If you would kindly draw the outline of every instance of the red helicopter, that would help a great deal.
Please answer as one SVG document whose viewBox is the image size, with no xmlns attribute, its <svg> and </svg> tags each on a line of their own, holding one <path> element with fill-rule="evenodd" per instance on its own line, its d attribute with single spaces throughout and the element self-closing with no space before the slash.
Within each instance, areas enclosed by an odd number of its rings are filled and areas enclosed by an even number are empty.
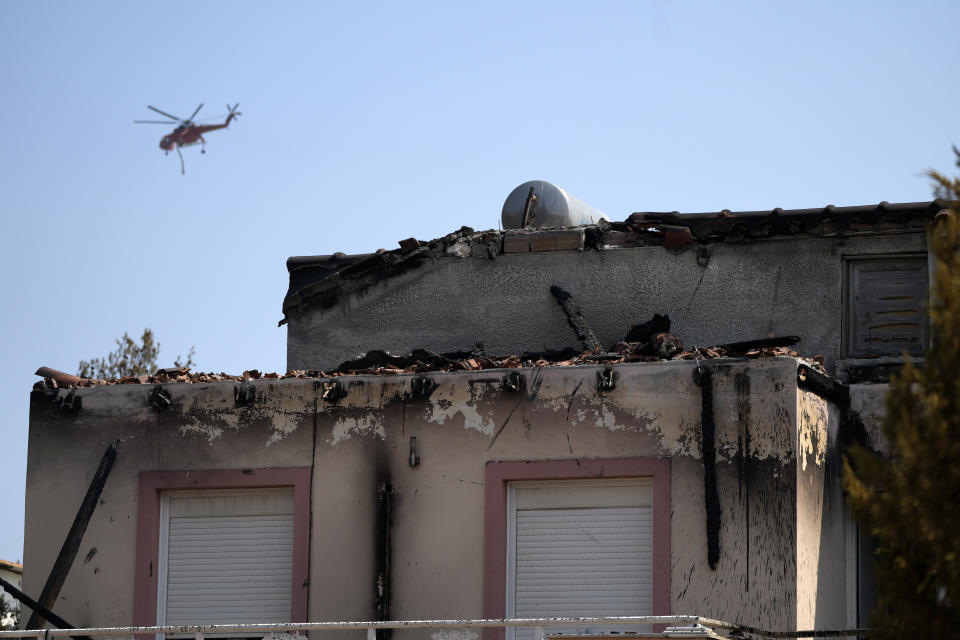
<svg viewBox="0 0 960 640">
<path fill-rule="evenodd" d="M 196 144 L 198 140 L 203 146 L 200 153 L 205 153 L 205 141 L 203 134 L 215 130 L 227 128 L 233 119 L 242 114 L 237 111 L 239 103 L 233 106 L 227 105 L 228 114 L 223 124 L 198 125 L 193 120 L 203 106 L 202 102 L 188 119 L 184 119 L 174 116 L 149 105 L 146 107 L 180 124 L 173 131 L 162 138 L 158 146 L 167 153 L 172 150 L 176 150 L 180 158 L 182 174 L 186 173 L 183 158 L 179 148 Z M 149 121 L 135 120 L 134 123 L 161 124 L 170 125 L 171 121 Z"/>
</svg>

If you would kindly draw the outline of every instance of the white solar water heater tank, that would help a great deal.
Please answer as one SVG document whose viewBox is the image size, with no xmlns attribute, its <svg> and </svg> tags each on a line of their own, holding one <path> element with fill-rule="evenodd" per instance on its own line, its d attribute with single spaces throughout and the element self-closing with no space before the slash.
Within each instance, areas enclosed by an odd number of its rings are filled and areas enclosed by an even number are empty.
<svg viewBox="0 0 960 640">
<path fill-rule="evenodd" d="M 600 220 L 610 220 L 605 214 L 587 204 L 550 182 L 539 180 L 522 183 L 512 191 L 505 200 L 502 211 L 502 225 L 504 229 L 563 227 L 572 227 L 584 225 L 595 224 Z"/>
</svg>

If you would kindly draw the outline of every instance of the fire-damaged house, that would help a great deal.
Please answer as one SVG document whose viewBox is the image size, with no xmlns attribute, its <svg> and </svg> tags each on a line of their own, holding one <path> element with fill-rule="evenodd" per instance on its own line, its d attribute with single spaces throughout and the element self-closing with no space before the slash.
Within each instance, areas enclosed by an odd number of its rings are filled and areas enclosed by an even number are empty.
<svg viewBox="0 0 960 640">
<path fill-rule="evenodd" d="M 23 591 L 75 627 L 213 623 L 694 614 L 775 630 L 856 628 L 871 603 L 870 553 L 845 508 L 841 475 L 841 444 L 848 438 L 875 439 L 887 375 L 906 353 L 919 355 L 927 341 L 924 304 L 928 287 L 927 228 L 942 209 L 935 202 L 695 215 L 640 213 L 615 223 L 546 182 L 519 186 L 504 205 L 504 229 L 479 232 L 466 228 L 429 242 L 406 239 L 392 252 L 291 258 L 282 318 L 288 334 L 288 374 L 198 374 L 177 370 L 115 381 L 83 380 L 48 370 L 31 394 Z M 531 638 L 532 630 L 508 630 L 505 635 Z"/>
</svg>

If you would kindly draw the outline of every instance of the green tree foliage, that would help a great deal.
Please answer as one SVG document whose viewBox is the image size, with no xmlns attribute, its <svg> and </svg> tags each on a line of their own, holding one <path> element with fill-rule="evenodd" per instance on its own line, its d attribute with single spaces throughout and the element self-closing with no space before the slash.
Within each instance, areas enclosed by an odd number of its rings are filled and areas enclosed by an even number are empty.
<svg viewBox="0 0 960 640">
<path fill-rule="evenodd" d="M 960 635 L 960 438 L 960 178 L 951 179 L 931 171 L 937 196 L 946 202 L 953 215 L 939 218 L 930 231 L 930 250 L 936 262 L 929 311 L 933 340 L 920 367 L 907 360 L 901 373 L 892 379 L 886 401 L 886 415 L 882 428 L 890 449 L 882 457 L 861 446 L 852 448 L 845 462 L 845 483 L 856 518 L 876 541 L 878 604 L 870 625 L 887 630 L 891 638 L 945 638 Z M 960 168 L 960 151 L 954 150 Z"/>
<path fill-rule="evenodd" d="M 134 340 L 125 332 L 122 337 L 116 340 L 117 348 L 105 357 L 79 361 L 77 376 L 85 378 L 105 379 L 132 376 L 149 375 L 156 371 L 160 345 L 154 339 L 153 332 L 148 328 L 144 330 L 139 343 Z M 179 354 L 174 363 L 173 367 L 190 367 L 194 365 L 195 350 L 192 346 L 184 361 Z"/>
</svg>

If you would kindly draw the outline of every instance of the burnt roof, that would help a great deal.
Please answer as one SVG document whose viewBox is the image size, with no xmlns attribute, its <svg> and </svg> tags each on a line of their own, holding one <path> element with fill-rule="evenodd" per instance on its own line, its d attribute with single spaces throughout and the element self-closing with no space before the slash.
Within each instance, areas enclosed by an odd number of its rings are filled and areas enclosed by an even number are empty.
<svg viewBox="0 0 960 640">
<path fill-rule="evenodd" d="M 625 221 L 627 225 L 641 221 L 658 222 L 688 227 L 696 240 L 702 242 L 717 241 L 734 242 L 751 239 L 760 239 L 776 235 L 812 235 L 816 236 L 910 230 L 924 227 L 945 207 L 944 203 L 935 200 L 909 203 L 889 203 L 884 201 L 877 204 L 839 207 L 828 205 L 824 207 L 786 210 L 779 208 L 769 210 L 734 212 L 728 210 L 706 213 L 654 212 L 636 212 Z"/>
<path fill-rule="evenodd" d="M 802 361 L 818 372 L 823 372 L 822 362 L 817 358 L 810 360 L 788 346 L 753 346 L 749 342 L 707 347 L 696 347 L 690 350 L 681 349 L 669 356 L 646 355 L 629 349 L 600 353 L 580 352 L 569 348 L 562 351 L 500 356 L 488 356 L 468 353 L 440 354 L 420 349 L 405 355 L 396 355 L 381 351 L 370 351 L 331 370 L 292 370 L 282 374 L 251 369 L 240 374 L 193 372 L 186 368 L 160 370 L 152 375 L 128 376 L 119 378 L 99 379 L 81 378 L 43 366 L 36 372 L 44 379 L 35 383 L 34 389 L 39 391 L 63 388 L 71 389 L 102 386 L 127 385 L 157 385 L 179 383 L 241 382 L 255 380 L 272 380 L 293 378 L 318 379 L 354 375 L 388 375 L 553 367 L 565 367 L 589 365 L 612 365 L 642 362 L 650 363 L 676 360 L 699 361 L 723 359 L 748 360 L 776 357 L 791 357 Z"/>
<path fill-rule="evenodd" d="M 705 244 L 719 242 L 734 244 L 785 238 L 828 237 L 914 232 L 924 229 L 946 207 L 942 201 L 933 201 L 837 207 L 833 205 L 815 208 L 732 212 L 728 210 L 699 213 L 661 212 L 635 212 L 622 222 L 602 221 L 598 224 L 571 228 L 545 229 L 538 228 L 477 231 L 467 227 L 428 242 L 410 238 L 399 242 L 400 248 L 388 251 L 382 249 L 374 253 L 350 255 L 343 254 L 291 257 L 286 262 L 291 281 L 283 305 L 284 316 L 299 308 L 309 299 L 310 305 L 329 309 L 339 302 L 339 285 L 350 283 L 361 288 L 421 266 L 425 261 L 447 257 L 479 256 L 492 258 L 504 253 L 662 246 L 679 251 L 694 242 Z"/>
</svg>

